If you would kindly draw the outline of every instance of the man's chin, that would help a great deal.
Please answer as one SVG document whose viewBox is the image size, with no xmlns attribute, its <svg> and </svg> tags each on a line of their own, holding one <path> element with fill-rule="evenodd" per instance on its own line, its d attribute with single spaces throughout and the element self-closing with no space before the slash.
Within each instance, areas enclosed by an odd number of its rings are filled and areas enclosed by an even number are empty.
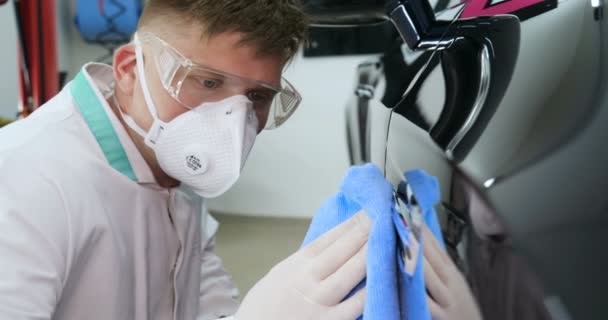
<svg viewBox="0 0 608 320">
<path fill-rule="evenodd" d="M 160 173 L 160 177 L 155 175 L 155 180 L 157 181 L 158 185 L 164 188 L 175 188 L 180 186 L 181 182 L 177 180 L 176 180 L 165 173 L 163 171 L 161 175 Z"/>
</svg>

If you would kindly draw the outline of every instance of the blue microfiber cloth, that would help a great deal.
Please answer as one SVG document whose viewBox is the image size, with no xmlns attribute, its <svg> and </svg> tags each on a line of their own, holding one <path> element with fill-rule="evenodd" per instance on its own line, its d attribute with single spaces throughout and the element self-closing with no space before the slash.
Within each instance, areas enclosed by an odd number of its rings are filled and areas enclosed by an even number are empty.
<svg viewBox="0 0 608 320">
<path fill-rule="evenodd" d="M 394 203 L 392 186 L 384 177 L 379 168 L 371 164 L 361 166 L 351 167 L 341 185 L 340 191 L 322 206 L 314 217 L 304 241 L 303 246 L 307 245 L 326 232 L 348 219 L 363 208 L 373 221 L 368 242 L 367 278 L 350 295 L 363 287 L 367 286 L 367 297 L 363 319 L 368 320 L 380 319 L 385 320 L 397 319 L 418 320 L 430 320 L 430 315 L 426 301 L 426 291 L 424 283 L 422 250 L 420 250 L 415 273 L 411 276 L 406 273 L 401 255 L 403 247 L 409 243 L 409 232 L 403 223 Z M 439 200 L 439 186 L 436 179 L 420 170 L 405 172 L 405 178 L 417 199 L 425 221 L 430 229 L 443 245 L 443 241 L 434 206 Z"/>
</svg>

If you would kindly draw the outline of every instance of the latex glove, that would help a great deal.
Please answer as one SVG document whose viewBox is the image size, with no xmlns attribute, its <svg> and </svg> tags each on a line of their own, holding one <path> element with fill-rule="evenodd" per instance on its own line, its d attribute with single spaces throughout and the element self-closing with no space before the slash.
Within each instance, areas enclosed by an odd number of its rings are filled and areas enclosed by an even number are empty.
<svg viewBox="0 0 608 320">
<path fill-rule="evenodd" d="M 424 278 L 427 291 L 427 301 L 431 315 L 433 320 L 483 320 L 474 297 L 464 277 L 433 235 L 425 225 L 423 229 Z"/>
<path fill-rule="evenodd" d="M 254 286 L 244 299 L 234 318 L 238 320 L 278 320 L 321 319 L 354 320 L 362 314 L 365 302 L 365 288 L 343 301 L 342 301 L 356 285 L 362 281 L 366 275 L 367 243 L 371 222 L 365 212 L 361 211 L 348 220 L 341 224 L 278 264 L 262 279 Z"/>
</svg>

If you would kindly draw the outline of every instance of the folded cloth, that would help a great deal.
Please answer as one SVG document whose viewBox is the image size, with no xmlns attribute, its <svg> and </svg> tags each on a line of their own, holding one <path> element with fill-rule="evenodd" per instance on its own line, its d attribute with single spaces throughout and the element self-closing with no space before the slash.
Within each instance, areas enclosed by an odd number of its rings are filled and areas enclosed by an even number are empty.
<svg viewBox="0 0 608 320">
<path fill-rule="evenodd" d="M 341 185 L 340 191 L 322 206 L 314 217 L 304 241 L 303 247 L 323 234 L 348 219 L 360 210 L 365 209 L 373 222 L 370 232 L 368 243 L 367 278 L 353 290 L 352 294 L 363 287 L 367 286 L 367 295 L 363 319 L 368 320 L 380 319 L 385 320 L 399 319 L 416 320 L 430 320 L 430 315 L 426 301 L 426 290 L 424 285 L 422 249 L 420 250 L 414 275 L 406 274 L 402 257 L 403 248 L 409 244 L 410 232 L 403 222 L 394 201 L 393 188 L 383 175 L 379 168 L 371 164 L 361 166 L 351 167 Z M 443 243 L 434 205 L 439 201 L 439 186 L 436 179 L 420 170 L 405 172 L 405 178 L 417 200 L 425 221 L 432 233 Z"/>
</svg>

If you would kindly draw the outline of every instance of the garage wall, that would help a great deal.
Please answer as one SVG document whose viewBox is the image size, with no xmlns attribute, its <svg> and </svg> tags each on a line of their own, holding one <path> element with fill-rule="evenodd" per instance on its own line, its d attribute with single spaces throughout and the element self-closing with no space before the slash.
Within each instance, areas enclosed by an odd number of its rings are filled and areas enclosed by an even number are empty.
<svg viewBox="0 0 608 320">
<path fill-rule="evenodd" d="M 17 112 L 18 94 L 18 82 L 17 77 L 18 73 L 17 56 L 17 41 L 15 20 L 13 7 L 10 2 L 5 5 L 0 7 L 0 39 L 5 46 L 0 52 L 0 117 L 15 118 Z"/>
</svg>

